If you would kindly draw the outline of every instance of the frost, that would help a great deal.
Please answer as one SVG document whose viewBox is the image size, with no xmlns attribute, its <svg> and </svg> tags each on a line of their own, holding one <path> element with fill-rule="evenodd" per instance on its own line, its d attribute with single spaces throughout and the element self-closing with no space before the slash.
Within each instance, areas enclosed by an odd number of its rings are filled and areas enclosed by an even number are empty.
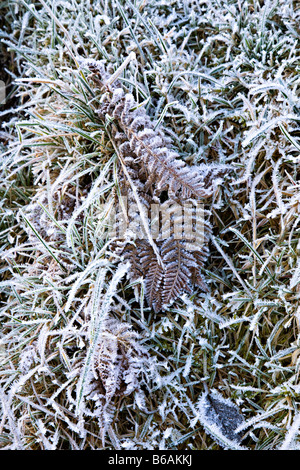
<svg viewBox="0 0 300 470">
<path fill-rule="evenodd" d="M 228 399 L 224 399 L 220 393 L 214 390 L 203 393 L 198 401 L 197 406 L 199 413 L 199 418 L 206 430 L 210 433 L 218 440 L 220 444 L 226 448 L 236 448 L 234 449 L 243 448 L 240 445 L 242 438 L 242 433 L 236 431 L 239 426 L 245 421 L 237 406 Z"/>
<path fill-rule="evenodd" d="M 300 274 L 299 93 L 299 7 L 294 0 L 263 1 L 213 0 L 79 2 L 59 1 L 34 4 L 23 2 L 2 2 L 0 33 L 1 78 L 7 83 L 7 102 L 1 105 L 0 152 L 0 321 L 1 325 L 0 366 L 0 449 L 59 449 L 160 450 L 243 449 L 260 450 L 300 450 L 299 418 L 300 324 L 299 289 Z M 154 237 L 148 209 L 153 202 L 166 206 L 169 199 L 186 203 L 192 196 L 203 205 L 208 237 L 202 257 L 196 261 L 174 244 L 162 255 L 162 241 Z M 116 204 L 124 194 L 131 196 L 128 210 L 129 228 L 124 235 L 131 250 L 121 252 L 123 242 L 116 238 L 115 221 L 118 228 L 126 214 L 124 206 L 117 213 Z M 161 280 L 160 260 L 170 265 L 169 286 Z M 145 239 L 154 251 L 141 249 Z"/>
<path fill-rule="evenodd" d="M 291 278 L 290 283 L 290 288 L 292 288 L 296 286 L 300 281 L 300 258 L 297 263 L 297 265 Z"/>
<path fill-rule="evenodd" d="M 294 450 L 299 449 L 299 444 L 297 445 L 295 441 L 299 434 L 300 420 L 300 413 L 294 417 L 294 420 L 290 428 L 285 437 L 284 441 L 280 447 L 279 446 L 279 450 Z"/>
<path fill-rule="evenodd" d="M 19 367 L 22 373 L 25 374 L 28 372 L 38 359 L 37 354 L 36 347 L 32 346 L 28 346 L 30 347 L 25 348 L 21 354 L 19 360 Z"/>
</svg>

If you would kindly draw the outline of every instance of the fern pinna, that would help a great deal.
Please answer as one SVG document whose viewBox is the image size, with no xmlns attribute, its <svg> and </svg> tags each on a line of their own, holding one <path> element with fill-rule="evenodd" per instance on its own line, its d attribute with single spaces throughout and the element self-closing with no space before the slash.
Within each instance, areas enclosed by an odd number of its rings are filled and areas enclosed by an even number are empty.
<svg viewBox="0 0 300 470">
<path fill-rule="evenodd" d="M 102 93 L 97 113 L 104 122 L 108 117 L 111 124 L 111 138 L 119 157 L 120 183 L 121 194 L 126 195 L 128 207 L 132 210 L 127 214 L 130 221 L 140 221 L 140 233 L 131 240 L 125 239 L 122 244 L 122 254 L 132 263 L 129 275 L 132 280 L 142 276 L 145 281 L 146 298 L 149 304 L 156 312 L 165 308 L 184 292 L 191 292 L 191 284 L 196 284 L 206 291 L 206 285 L 201 275 L 201 269 L 208 253 L 207 243 L 211 228 L 208 222 L 208 211 L 200 221 L 201 235 L 199 231 L 199 216 L 197 221 L 191 216 L 188 220 L 193 233 L 192 240 L 183 236 L 176 236 L 176 231 L 182 220 L 171 208 L 174 204 L 185 212 L 195 207 L 205 198 L 210 197 L 228 168 L 221 165 L 206 165 L 190 166 L 180 159 L 180 155 L 171 148 L 171 139 L 160 129 L 156 129 L 154 124 L 146 113 L 143 107 L 138 105 L 132 94 L 125 92 L 120 82 L 107 72 L 102 61 L 87 60 L 82 62 L 92 73 L 92 78 L 100 87 Z M 149 226 L 151 219 L 151 207 L 156 204 L 160 207 L 159 219 L 161 223 L 154 243 Z M 164 212 L 168 217 L 161 215 L 161 209 L 167 202 L 168 206 Z M 198 229 L 195 230 L 196 221 Z"/>
</svg>

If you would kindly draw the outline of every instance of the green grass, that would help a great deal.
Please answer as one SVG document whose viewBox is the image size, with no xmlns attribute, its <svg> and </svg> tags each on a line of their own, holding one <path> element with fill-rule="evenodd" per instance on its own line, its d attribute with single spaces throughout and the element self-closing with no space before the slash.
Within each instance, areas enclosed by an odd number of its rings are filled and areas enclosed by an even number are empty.
<svg viewBox="0 0 300 470">
<path fill-rule="evenodd" d="M 300 195 L 299 190 L 300 83 L 299 4 L 292 0 L 264 1 L 252 0 L 168 1 L 91 1 L 54 2 L 21 0 L 1 3 L 0 48 L 6 70 L 0 77 L 6 80 L 9 92 L 7 104 L 1 106 L 0 247 L 0 365 L 0 449 L 169 449 L 216 450 L 225 446 L 205 425 L 197 407 L 202 392 L 212 388 L 238 406 L 244 419 L 242 445 L 250 450 L 289 448 L 299 448 L 300 281 L 299 246 Z M 129 284 L 123 262 L 117 255 L 107 231 L 119 185 L 118 154 L 110 138 L 110 121 L 100 122 L 96 110 L 102 92 L 78 63 L 79 58 L 105 59 L 111 73 L 119 70 L 122 84 L 146 110 L 151 119 L 171 137 L 173 146 L 187 164 L 218 163 L 231 165 L 231 170 L 207 204 L 212 214 L 213 235 L 209 246 L 210 254 L 203 271 L 210 293 L 195 289 L 192 295 L 184 295 L 165 311 L 154 314 L 145 301 L 143 279 Z M 98 368 L 94 356 L 106 338 L 124 346 L 136 388 L 126 396 L 116 389 L 106 410 L 111 420 L 103 423 L 103 405 L 96 393 Z M 131 325 L 135 339 L 109 327 L 109 317 Z"/>
</svg>

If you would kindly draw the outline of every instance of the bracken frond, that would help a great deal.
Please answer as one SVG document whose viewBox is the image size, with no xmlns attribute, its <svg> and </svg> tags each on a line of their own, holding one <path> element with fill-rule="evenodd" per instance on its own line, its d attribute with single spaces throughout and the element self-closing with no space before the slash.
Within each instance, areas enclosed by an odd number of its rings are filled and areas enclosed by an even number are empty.
<svg viewBox="0 0 300 470">
<path fill-rule="evenodd" d="M 229 170 L 227 165 L 206 165 L 190 166 L 180 159 L 179 154 L 170 148 L 170 138 L 165 136 L 164 131 L 155 129 L 154 124 L 146 113 L 143 107 L 139 107 L 132 94 L 125 92 L 118 80 L 112 81 L 111 76 L 106 70 L 103 62 L 87 60 L 81 63 L 92 72 L 92 78 L 99 86 L 102 93 L 97 114 L 104 122 L 107 117 L 113 120 L 111 136 L 122 160 L 126 166 L 127 178 L 120 168 L 120 190 L 127 198 L 129 221 L 134 230 L 136 240 L 134 246 L 125 242 L 123 246 L 123 255 L 132 262 L 131 275 L 132 279 L 142 274 L 145 279 L 146 297 L 149 305 L 156 311 L 166 307 L 184 291 L 191 293 L 191 285 L 193 281 L 204 290 L 208 290 L 200 274 L 207 252 L 207 244 L 210 228 L 204 217 L 200 216 L 201 226 L 199 228 L 199 214 L 197 214 L 198 226 L 195 231 L 191 216 L 192 206 L 212 195 L 215 187 L 221 182 L 223 176 Z M 141 223 L 141 211 L 136 206 L 137 194 L 143 206 L 144 212 L 150 221 L 151 204 L 159 204 L 165 191 L 168 195 L 168 200 L 161 204 L 162 222 L 155 246 L 145 240 L 141 243 L 138 239 L 147 238 Z M 184 227 L 193 231 L 193 240 L 186 239 L 180 234 L 179 241 L 176 233 L 181 227 L 183 210 L 185 214 Z M 171 204 L 176 204 L 181 216 L 173 215 Z M 125 221 L 120 213 L 119 223 Z M 133 184 L 136 192 L 134 197 L 132 190 Z M 172 227 L 169 225 L 172 218 Z"/>
</svg>

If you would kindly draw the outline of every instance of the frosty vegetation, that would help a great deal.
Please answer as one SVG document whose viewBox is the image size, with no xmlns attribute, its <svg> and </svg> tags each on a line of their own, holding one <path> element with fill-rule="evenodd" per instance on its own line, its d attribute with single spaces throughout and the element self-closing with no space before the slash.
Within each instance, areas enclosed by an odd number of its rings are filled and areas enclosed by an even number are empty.
<svg viewBox="0 0 300 470">
<path fill-rule="evenodd" d="M 123 0 L 79 1 L 19 0 L 1 3 L 0 27 L 1 79 L 7 81 L 6 103 L 0 106 L 0 193 L 0 303 L 0 449 L 137 449 L 215 450 L 220 449 L 300 449 L 300 288 L 300 190 L 299 175 L 300 9 L 297 0 L 173 0 L 137 1 Z M 157 239 L 152 236 L 153 221 L 147 211 L 153 203 L 163 203 L 203 203 L 204 243 L 192 254 L 188 242 L 163 237 L 165 226 Z M 129 219 L 139 223 L 145 237 L 141 242 L 129 229 L 123 241 L 109 236 L 115 204 L 121 206 L 120 220 L 127 215 L 121 200 L 125 192 L 130 205 Z"/>
</svg>

